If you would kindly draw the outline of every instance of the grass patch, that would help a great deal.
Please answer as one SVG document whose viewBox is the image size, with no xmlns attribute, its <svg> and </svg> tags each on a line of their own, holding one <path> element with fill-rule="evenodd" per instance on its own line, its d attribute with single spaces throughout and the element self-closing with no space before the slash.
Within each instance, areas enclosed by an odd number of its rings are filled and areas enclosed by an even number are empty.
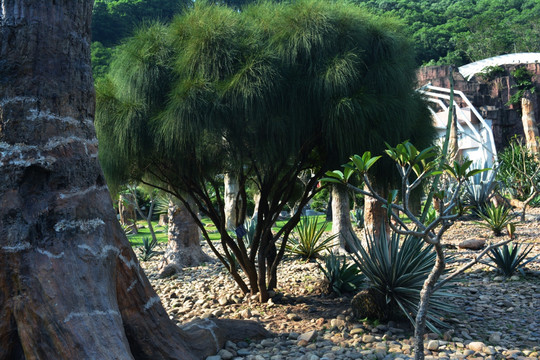
<svg viewBox="0 0 540 360">
<path fill-rule="evenodd" d="M 138 229 L 138 234 L 131 235 L 127 235 L 128 239 L 133 247 L 142 246 L 143 242 L 142 241 L 143 237 L 152 237 L 145 221 L 137 221 Z M 219 241 L 221 238 L 219 233 L 215 227 L 208 218 L 201 219 L 206 229 L 209 234 L 212 241 Z M 157 220 L 152 222 L 157 237 L 158 243 L 167 243 L 167 227 L 158 226 Z M 278 222 L 271 230 L 275 233 L 281 229 L 288 220 L 283 220 Z M 322 227 L 325 222 L 325 215 L 318 215 L 319 227 Z M 327 232 L 332 230 L 332 222 L 327 222 L 325 230 Z M 142 226 L 146 226 L 143 229 Z"/>
</svg>

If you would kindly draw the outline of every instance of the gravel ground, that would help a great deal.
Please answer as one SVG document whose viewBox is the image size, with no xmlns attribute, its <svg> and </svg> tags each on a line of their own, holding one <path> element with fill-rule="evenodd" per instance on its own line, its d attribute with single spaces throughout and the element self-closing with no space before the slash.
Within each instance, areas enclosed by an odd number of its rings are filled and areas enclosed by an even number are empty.
<svg viewBox="0 0 540 360">
<path fill-rule="evenodd" d="M 189 268 L 169 279 L 157 279 L 157 260 L 141 263 L 171 317 L 180 324 L 198 317 L 216 317 L 257 320 L 273 333 L 274 337 L 260 341 L 230 342 L 217 354 L 208 360 L 231 359 L 264 360 L 298 359 L 302 360 L 333 359 L 412 359 L 412 328 L 409 323 L 375 323 L 354 319 L 351 315 L 350 306 L 351 296 L 336 297 L 322 294 L 320 285 L 323 277 L 316 264 L 286 258 L 279 270 L 279 284 L 275 295 L 268 304 L 260 304 L 248 296 L 243 296 L 221 264 L 215 263 Z M 461 311 L 457 316 L 446 319 L 451 328 L 440 337 L 432 333 L 425 335 L 426 359 L 497 359 L 501 358 L 524 359 L 538 359 L 540 351 L 540 257 L 526 267 L 525 274 L 506 279 L 498 275 L 493 268 L 481 264 L 474 267 L 459 281 L 454 291 L 465 296 L 454 300 Z M 466 239 L 483 239 L 489 241 L 500 241 L 471 221 L 460 221 L 449 230 L 444 238 L 448 253 L 454 253 L 461 262 L 474 256 L 476 252 L 457 248 L 457 244 Z M 540 209 L 534 209 L 524 222 L 518 225 L 516 232 L 518 241 L 533 244 L 534 248 L 529 256 L 540 254 Z M 204 245 L 203 250 L 210 254 L 209 248 Z"/>
</svg>

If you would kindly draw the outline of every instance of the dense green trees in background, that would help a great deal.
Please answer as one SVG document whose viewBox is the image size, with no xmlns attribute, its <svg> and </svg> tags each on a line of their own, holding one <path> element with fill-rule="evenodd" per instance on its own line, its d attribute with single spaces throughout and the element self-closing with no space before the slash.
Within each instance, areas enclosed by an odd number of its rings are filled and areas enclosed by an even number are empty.
<svg viewBox="0 0 540 360">
<path fill-rule="evenodd" d="M 540 51 L 540 2 L 536 0 L 376 0 L 354 0 L 379 13 L 387 13 L 401 19 L 406 23 L 408 32 L 416 46 L 418 64 L 451 64 L 460 65 L 486 58 L 507 53 Z"/>
<path fill-rule="evenodd" d="M 534 0 L 352 0 L 368 8 L 372 12 L 391 15 L 402 20 L 409 35 L 416 49 L 416 61 L 418 65 L 452 64 L 461 65 L 488 57 L 515 52 L 540 52 L 540 1 Z M 185 8 L 193 5 L 192 0 L 95 0 L 92 30 L 94 43 L 92 47 L 92 58 L 94 75 L 97 79 L 105 73 L 110 62 L 112 49 L 127 37 L 132 35 L 135 29 L 145 22 L 157 20 L 168 22 Z M 213 2 L 227 5 L 235 9 L 239 9 L 255 0 L 214 0 Z"/>
</svg>

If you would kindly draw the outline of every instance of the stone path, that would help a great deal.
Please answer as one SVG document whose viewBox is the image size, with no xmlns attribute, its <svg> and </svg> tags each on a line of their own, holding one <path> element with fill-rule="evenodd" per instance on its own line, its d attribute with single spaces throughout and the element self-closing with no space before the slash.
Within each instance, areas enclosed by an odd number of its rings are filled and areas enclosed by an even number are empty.
<svg viewBox="0 0 540 360">
<path fill-rule="evenodd" d="M 358 359 L 412 359 L 412 329 L 409 323 L 397 323 L 379 324 L 360 321 L 352 318 L 349 306 L 351 297 L 334 297 L 320 294 L 320 282 L 323 277 L 316 264 L 287 259 L 280 268 L 278 291 L 268 304 L 260 304 L 248 296 L 243 296 L 223 267 L 216 263 L 186 269 L 180 274 L 168 279 L 157 279 L 156 261 L 142 263 L 171 317 L 180 324 L 198 317 L 219 317 L 257 320 L 276 336 L 257 342 L 227 343 L 226 348 L 208 359 L 282 360 L 289 359 L 309 360 Z M 426 359 L 497 359 L 502 358 L 521 359 L 538 359 L 540 351 L 540 257 L 528 266 L 524 277 L 520 275 L 507 280 L 503 279 L 492 268 L 479 264 L 457 283 L 455 291 L 462 294 L 463 298 L 453 299 L 463 312 L 447 320 L 451 328 L 441 338 L 434 334 L 426 334 Z M 467 238 L 480 238 L 490 241 L 498 241 L 486 230 L 482 230 L 472 222 L 458 222 L 445 237 L 445 242 L 458 259 L 471 258 L 476 252 L 453 249 L 456 244 Z M 517 234 L 519 241 L 535 244 L 531 255 L 540 254 L 539 211 L 535 211 L 524 224 L 518 226 Z"/>
</svg>

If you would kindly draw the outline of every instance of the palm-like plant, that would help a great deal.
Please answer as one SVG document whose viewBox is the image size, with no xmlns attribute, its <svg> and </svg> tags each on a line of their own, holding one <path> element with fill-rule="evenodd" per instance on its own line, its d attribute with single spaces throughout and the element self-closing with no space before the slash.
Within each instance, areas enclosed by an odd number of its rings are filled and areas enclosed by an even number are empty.
<svg viewBox="0 0 540 360">
<path fill-rule="evenodd" d="M 299 256 L 303 259 L 308 261 L 320 257 L 321 252 L 329 249 L 334 245 L 333 241 L 339 234 L 335 234 L 324 238 L 327 222 L 326 222 L 319 226 L 319 220 L 317 216 L 307 216 L 302 218 L 296 227 L 295 232 L 291 238 L 287 246 L 287 250 L 291 253 Z"/>
<path fill-rule="evenodd" d="M 488 255 L 495 264 L 495 266 L 504 276 L 509 277 L 513 275 L 518 270 L 522 271 L 524 266 L 535 259 L 538 255 L 524 262 L 524 261 L 533 248 L 532 244 L 526 247 L 520 252 L 521 246 L 512 242 L 508 243 L 498 248 L 491 249 Z M 488 263 L 487 265 L 494 266 Z"/>
<path fill-rule="evenodd" d="M 350 292 L 359 288 L 363 280 L 363 275 L 362 277 L 356 263 L 348 264 L 346 256 L 337 254 L 332 252 L 324 257 L 324 266 L 319 263 L 317 263 L 320 269 L 323 273 L 327 282 L 328 290 L 337 294 L 340 295 L 344 292 Z"/>
<path fill-rule="evenodd" d="M 503 230 L 511 223 L 515 216 L 511 212 L 513 210 L 502 205 L 496 206 L 494 204 L 490 204 L 484 208 L 483 211 L 477 214 L 486 222 L 475 222 L 479 225 L 491 229 L 496 236 L 500 236 Z"/>
<path fill-rule="evenodd" d="M 422 240 L 414 237 L 406 237 L 401 242 L 401 236 L 393 233 L 389 240 L 384 230 L 378 240 L 368 235 L 366 247 L 356 237 L 353 245 L 356 250 L 351 255 L 358 267 L 368 280 L 368 286 L 376 291 L 384 297 L 389 314 L 396 313 L 396 308 L 414 324 L 420 300 L 420 292 L 425 281 L 434 266 L 436 255 L 432 246 L 425 246 Z M 456 313 L 456 308 L 443 297 L 455 296 L 457 295 L 442 291 L 437 291 L 431 296 L 426 325 L 433 331 L 438 333 L 437 327 L 448 327 L 441 319 L 444 313 Z"/>
<path fill-rule="evenodd" d="M 149 260 L 160 252 L 154 251 L 158 244 L 157 239 L 152 239 L 148 237 L 143 237 L 142 240 L 143 244 L 139 249 L 140 254 L 139 257 L 141 261 L 147 261 Z"/>
</svg>

